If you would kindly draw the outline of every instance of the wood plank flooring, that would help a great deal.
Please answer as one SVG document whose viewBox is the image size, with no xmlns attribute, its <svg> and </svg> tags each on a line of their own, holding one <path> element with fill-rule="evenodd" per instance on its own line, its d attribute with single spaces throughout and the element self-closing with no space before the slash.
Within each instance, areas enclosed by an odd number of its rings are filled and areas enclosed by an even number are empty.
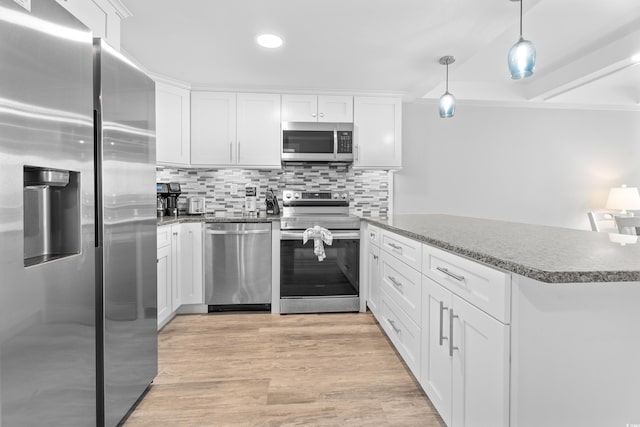
<svg viewBox="0 0 640 427">
<path fill-rule="evenodd" d="M 159 373 L 151 389 L 125 423 L 125 427 L 148 426 L 412 426 L 439 427 L 444 425 L 426 396 L 399 358 L 370 313 L 282 315 L 256 313 L 232 314 L 188 315 L 178 316 L 159 333 Z"/>
</svg>

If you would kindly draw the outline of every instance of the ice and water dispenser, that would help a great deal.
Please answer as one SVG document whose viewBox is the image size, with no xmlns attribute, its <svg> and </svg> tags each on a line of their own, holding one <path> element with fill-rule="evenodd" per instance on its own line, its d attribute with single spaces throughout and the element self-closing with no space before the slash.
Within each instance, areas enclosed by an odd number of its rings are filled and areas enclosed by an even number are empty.
<svg viewBox="0 0 640 427">
<path fill-rule="evenodd" d="M 72 171 L 38 167 L 24 166 L 24 173 L 23 197 L 24 205 L 24 263 L 25 267 L 39 264 L 75 254 L 79 254 L 81 249 L 80 228 L 80 187 L 79 183 L 80 173 Z"/>
</svg>

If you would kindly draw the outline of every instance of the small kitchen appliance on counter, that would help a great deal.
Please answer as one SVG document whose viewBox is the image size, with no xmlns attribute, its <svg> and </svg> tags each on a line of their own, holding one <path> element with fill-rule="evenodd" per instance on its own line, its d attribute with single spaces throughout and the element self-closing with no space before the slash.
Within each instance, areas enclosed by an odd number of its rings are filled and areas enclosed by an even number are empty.
<svg viewBox="0 0 640 427">
<path fill-rule="evenodd" d="M 205 213 L 205 197 L 197 196 L 199 197 L 187 197 L 187 214 L 192 215 L 200 215 Z"/>
<path fill-rule="evenodd" d="M 157 183 L 158 210 L 162 204 L 164 207 L 164 215 L 169 216 L 178 216 L 178 207 L 177 200 L 181 193 L 181 187 L 179 183 Z"/>
<path fill-rule="evenodd" d="M 256 215 L 258 211 L 257 204 L 257 185 L 250 183 L 245 184 L 245 214 L 250 215 Z"/>
<path fill-rule="evenodd" d="M 275 192 L 269 188 L 266 193 L 265 203 L 266 205 L 266 215 L 279 215 L 280 211 L 277 198 Z"/>
</svg>

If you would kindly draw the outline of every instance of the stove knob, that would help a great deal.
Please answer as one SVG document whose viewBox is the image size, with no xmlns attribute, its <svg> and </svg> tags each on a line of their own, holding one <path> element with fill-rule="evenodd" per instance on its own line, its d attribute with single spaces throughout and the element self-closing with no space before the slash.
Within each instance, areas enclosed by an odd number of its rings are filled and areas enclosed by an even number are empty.
<svg viewBox="0 0 640 427">
<path fill-rule="evenodd" d="M 333 193 L 332 196 L 332 198 L 336 200 L 339 199 L 340 195 L 337 193 Z"/>
<path fill-rule="evenodd" d="M 284 197 L 287 199 L 291 199 L 291 193 L 288 192 L 284 194 Z"/>
<path fill-rule="evenodd" d="M 348 194 L 346 193 L 342 193 L 341 197 L 344 201 L 345 200 L 348 198 Z"/>
<path fill-rule="evenodd" d="M 300 199 L 301 196 L 299 192 L 298 194 L 297 191 L 294 195 L 295 200 L 296 199 Z"/>
</svg>

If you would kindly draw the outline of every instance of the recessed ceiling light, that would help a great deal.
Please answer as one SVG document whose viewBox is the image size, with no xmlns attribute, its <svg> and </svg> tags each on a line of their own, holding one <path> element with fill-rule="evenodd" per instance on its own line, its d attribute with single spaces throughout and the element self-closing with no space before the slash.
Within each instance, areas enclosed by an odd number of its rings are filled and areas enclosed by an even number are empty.
<svg viewBox="0 0 640 427">
<path fill-rule="evenodd" d="M 256 40 L 259 45 L 266 48 L 271 48 L 271 49 L 280 47 L 283 43 L 282 38 L 274 34 L 261 34 L 257 36 Z"/>
<path fill-rule="evenodd" d="M 637 53 L 630 58 L 632 62 L 636 63 L 640 63 L 640 53 Z"/>
</svg>

